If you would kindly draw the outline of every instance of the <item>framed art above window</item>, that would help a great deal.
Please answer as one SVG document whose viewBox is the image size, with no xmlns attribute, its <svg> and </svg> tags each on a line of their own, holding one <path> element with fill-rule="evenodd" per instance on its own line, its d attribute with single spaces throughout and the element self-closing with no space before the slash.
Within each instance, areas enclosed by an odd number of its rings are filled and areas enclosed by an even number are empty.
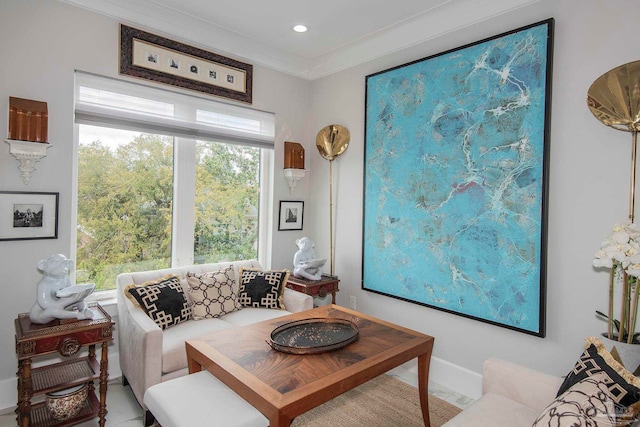
<svg viewBox="0 0 640 427">
<path fill-rule="evenodd" d="M 252 65 L 159 36 L 121 24 L 120 41 L 120 73 L 123 74 L 197 91 L 248 103 L 252 103 Z"/>
</svg>

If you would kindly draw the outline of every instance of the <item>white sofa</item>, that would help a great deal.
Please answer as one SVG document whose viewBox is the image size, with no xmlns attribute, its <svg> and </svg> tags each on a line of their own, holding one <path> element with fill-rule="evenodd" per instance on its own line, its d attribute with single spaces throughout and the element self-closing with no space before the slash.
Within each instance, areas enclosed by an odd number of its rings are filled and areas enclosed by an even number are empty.
<svg viewBox="0 0 640 427">
<path fill-rule="evenodd" d="M 542 412 L 555 398 L 563 378 L 547 374 L 519 365 L 496 358 L 492 358 L 485 361 L 483 365 L 483 375 L 482 396 L 468 408 L 443 425 L 443 427 L 508 427 L 531 426 Z"/>
<path fill-rule="evenodd" d="M 187 298 L 189 299 L 188 285 L 186 281 L 186 272 L 201 273 L 220 270 L 233 264 L 238 281 L 238 268 L 262 268 L 256 260 L 239 261 L 187 266 L 175 268 L 120 274 L 117 278 L 118 335 L 120 367 L 123 374 L 123 382 L 129 384 L 137 400 L 146 411 L 143 401 L 145 391 L 150 387 L 161 382 L 188 374 L 185 346 L 185 340 L 196 338 L 211 332 L 249 324 L 313 308 L 313 297 L 287 288 L 284 293 L 284 303 L 287 311 L 261 308 L 244 308 L 217 318 L 187 321 L 163 330 L 140 308 L 136 307 L 123 293 L 125 287 L 131 284 L 140 284 L 165 277 L 171 273 L 179 276 Z"/>
</svg>

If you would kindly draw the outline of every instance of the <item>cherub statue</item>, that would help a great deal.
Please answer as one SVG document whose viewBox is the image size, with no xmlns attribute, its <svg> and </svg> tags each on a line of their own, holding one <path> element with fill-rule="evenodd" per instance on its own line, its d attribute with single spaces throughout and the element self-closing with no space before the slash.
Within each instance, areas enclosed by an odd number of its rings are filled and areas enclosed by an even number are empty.
<svg viewBox="0 0 640 427">
<path fill-rule="evenodd" d="M 314 243 L 309 237 L 303 237 L 295 241 L 299 249 L 294 255 L 293 263 L 294 265 L 293 276 L 304 278 L 311 280 L 321 280 L 321 272 L 320 268 L 325 264 L 326 259 L 317 259 L 314 247 Z"/>
<path fill-rule="evenodd" d="M 83 284 L 71 286 L 70 273 L 73 268 L 73 261 L 58 253 L 36 263 L 38 269 L 44 275 L 37 285 L 37 298 L 29 313 L 31 323 L 44 324 L 57 319 L 70 319 L 75 318 L 80 320 L 93 318 L 93 312 L 88 308 L 83 300 L 95 290 L 95 284 Z"/>
</svg>

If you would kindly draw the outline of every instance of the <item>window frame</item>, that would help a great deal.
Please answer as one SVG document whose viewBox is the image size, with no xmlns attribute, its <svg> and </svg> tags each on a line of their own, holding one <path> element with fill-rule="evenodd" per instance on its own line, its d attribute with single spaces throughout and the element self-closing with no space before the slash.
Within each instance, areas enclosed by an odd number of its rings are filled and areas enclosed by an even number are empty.
<svg viewBox="0 0 640 427">
<path fill-rule="evenodd" d="M 174 149 L 173 204 L 172 221 L 171 268 L 192 265 L 194 258 L 195 203 L 195 185 L 196 181 L 195 166 L 196 141 L 201 139 L 174 134 Z M 230 137 L 217 138 L 216 142 L 257 146 L 260 150 L 260 181 L 258 211 L 258 238 L 257 257 L 259 263 L 267 268 L 271 265 L 271 255 L 269 250 L 272 240 L 273 208 L 269 201 L 273 199 L 274 149 L 275 135 L 273 135 L 270 146 L 262 141 L 258 143 L 250 138 L 244 139 L 234 134 Z M 73 153 L 71 235 L 70 257 L 75 260 L 77 255 L 77 242 L 79 171 L 78 167 L 80 138 L 80 123 L 76 116 L 73 133 Z M 95 292 L 86 299 L 97 301 L 116 300 L 116 288 Z M 212 100 L 207 100 L 212 105 L 222 107 L 224 112 L 231 111 L 235 108 L 241 108 L 255 114 L 264 116 L 264 112 L 225 104 Z M 91 123 L 97 126 L 119 128 L 112 123 Z M 151 88 L 144 85 L 146 90 L 156 90 L 165 95 L 167 90 Z M 77 81 L 73 88 L 77 97 L 78 87 Z M 142 132 L 149 132 L 143 125 L 138 129 Z M 174 92 L 177 97 L 185 97 L 184 93 Z M 197 104 L 202 106 L 203 100 L 198 97 Z M 120 128 L 131 130 L 128 125 Z M 185 191 L 190 185 L 193 191 Z M 213 140 L 209 137 L 203 140 Z M 99 79 L 103 77 L 94 76 Z M 103 78 L 113 80 L 119 79 Z M 275 114 L 273 120 L 275 124 Z"/>
</svg>

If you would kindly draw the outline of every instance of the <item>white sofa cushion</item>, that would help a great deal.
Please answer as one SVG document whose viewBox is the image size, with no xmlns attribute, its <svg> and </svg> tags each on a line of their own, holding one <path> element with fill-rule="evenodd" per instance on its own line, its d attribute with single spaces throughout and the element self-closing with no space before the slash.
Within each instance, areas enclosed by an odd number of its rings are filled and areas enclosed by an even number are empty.
<svg viewBox="0 0 640 427">
<path fill-rule="evenodd" d="M 536 411 L 541 412 L 555 397 L 562 382 L 562 378 L 542 372 L 517 364 L 496 358 L 490 358 L 483 363 L 483 393 L 492 393 L 501 395 L 509 398 Z"/>
<path fill-rule="evenodd" d="M 528 407 L 506 397 L 495 393 L 485 393 L 481 398 L 468 408 L 446 423 L 441 427 L 500 427 L 531 426 L 534 422 L 540 413 L 538 410 Z"/>
<path fill-rule="evenodd" d="M 228 314 L 223 317 L 219 318 L 196 320 L 185 322 L 163 331 L 162 350 L 162 368 L 163 374 L 169 373 L 187 367 L 187 362 L 185 340 L 194 339 L 206 338 L 207 335 L 222 330 L 237 326 L 243 326 L 291 314 L 287 311 L 275 309 L 253 308 L 244 308 Z"/>
<path fill-rule="evenodd" d="M 185 341 L 191 339 L 198 338 L 212 332 L 228 329 L 232 327 L 230 323 L 217 317 L 211 319 L 193 320 L 179 324 L 163 331 L 162 346 L 162 373 L 168 373 L 186 367 L 187 363 Z"/>
<path fill-rule="evenodd" d="M 225 315 L 223 320 L 234 326 L 243 326 L 256 323 L 261 321 L 268 320 L 290 314 L 290 312 L 285 310 L 260 308 L 243 308 L 242 310 Z"/>
</svg>

